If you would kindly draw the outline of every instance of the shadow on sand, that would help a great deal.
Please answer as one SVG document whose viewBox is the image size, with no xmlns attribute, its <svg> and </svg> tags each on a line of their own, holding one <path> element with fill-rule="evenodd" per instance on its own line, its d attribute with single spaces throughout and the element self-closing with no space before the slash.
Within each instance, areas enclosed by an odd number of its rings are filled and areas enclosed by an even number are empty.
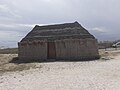
<svg viewBox="0 0 120 90">
<path fill-rule="evenodd" d="M 11 63 L 17 64 L 30 63 L 44 63 L 57 62 L 81 62 L 92 61 L 99 60 L 99 57 L 98 59 L 94 58 L 96 59 L 91 58 L 93 59 L 81 59 L 67 60 L 59 60 L 53 59 L 41 60 L 43 61 L 39 60 L 21 60 L 17 57 L 14 58 L 10 61 L 8 62 Z"/>
</svg>

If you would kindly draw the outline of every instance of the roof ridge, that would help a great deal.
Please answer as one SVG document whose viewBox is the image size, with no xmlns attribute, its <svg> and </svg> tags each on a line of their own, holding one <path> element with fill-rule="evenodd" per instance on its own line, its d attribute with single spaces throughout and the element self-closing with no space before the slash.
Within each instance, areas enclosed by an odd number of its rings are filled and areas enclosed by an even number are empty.
<svg viewBox="0 0 120 90">
<path fill-rule="evenodd" d="M 45 25 L 41 26 L 37 25 L 34 27 L 34 30 L 41 29 L 48 29 L 46 28 L 51 29 L 61 29 L 70 27 L 71 28 L 76 27 L 80 27 L 81 25 L 76 21 L 72 23 L 68 23 L 58 24 L 49 25 Z"/>
</svg>

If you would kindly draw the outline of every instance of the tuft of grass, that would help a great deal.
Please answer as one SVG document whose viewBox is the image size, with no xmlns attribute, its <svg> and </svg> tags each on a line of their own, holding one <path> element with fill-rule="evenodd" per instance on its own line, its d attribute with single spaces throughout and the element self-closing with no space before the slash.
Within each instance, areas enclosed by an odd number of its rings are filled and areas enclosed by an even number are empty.
<svg viewBox="0 0 120 90">
<path fill-rule="evenodd" d="M 41 64 L 39 67 L 36 67 L 36 64 L 32 63 L 33 64 L 11 64 L 10 63 L 0 66 L 0 74 L 2 74 L 6 72 L 11 72 L 22 71 L 31 69 L 42 68 Z"/>
</svg>

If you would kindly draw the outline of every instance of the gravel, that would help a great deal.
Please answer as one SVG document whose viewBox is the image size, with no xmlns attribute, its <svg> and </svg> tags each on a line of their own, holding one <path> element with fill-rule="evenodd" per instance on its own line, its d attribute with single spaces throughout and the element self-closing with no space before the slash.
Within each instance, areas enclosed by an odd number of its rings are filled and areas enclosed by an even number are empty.
<svg viewBox="0 0 120 90">
<path fill-rule="evenodd" d="M 40 63 L 35 63 L 36 67 L 37 68 L 32 68 L 28 70 L 19 71 L 13 72 L 7 72 L 1 75 L 0 78 L 0 90 L 120 90 L 120 56 L 116 56 L 114 59 L 108 60 L 107 61 L 101 60 L 92 61 L 80 62 L 58 62 Z"/>
</svg>

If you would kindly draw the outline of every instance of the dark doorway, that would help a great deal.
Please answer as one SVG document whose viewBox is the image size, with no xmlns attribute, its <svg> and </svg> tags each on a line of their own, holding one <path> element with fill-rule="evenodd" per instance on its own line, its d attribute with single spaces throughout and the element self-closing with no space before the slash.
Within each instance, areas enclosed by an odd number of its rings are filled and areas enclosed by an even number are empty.
<svg viewBox="0 0 120 90">
<path fill-rule="evenodd" d="M 55 42 L 48 42 L 47 45 L 47 58 L 50 59 L 55 59 L 56 57 L 56 53 Z"/>
</svg>

